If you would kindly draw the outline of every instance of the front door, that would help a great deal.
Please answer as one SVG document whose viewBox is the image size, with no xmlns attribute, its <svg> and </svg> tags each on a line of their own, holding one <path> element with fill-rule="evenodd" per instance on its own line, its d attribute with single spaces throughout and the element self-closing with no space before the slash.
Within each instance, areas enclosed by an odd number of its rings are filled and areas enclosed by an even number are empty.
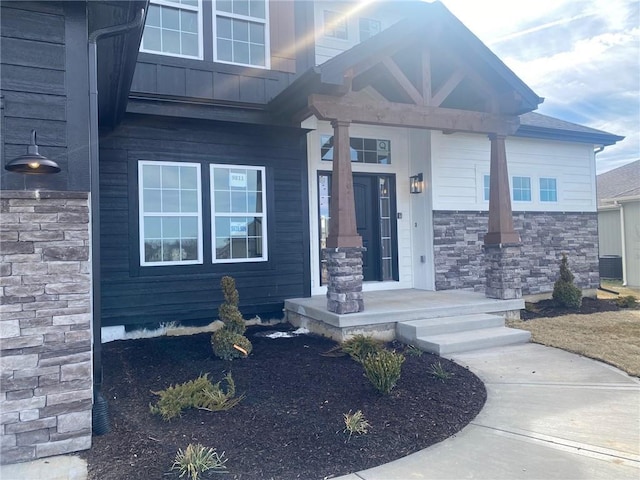
<svg viewBox="0 0 640 480">
<path fill-rule="evenodd" d="M 363 247 L 367 248 L 363 255 L 363 281 L 374 281 L 397 280 L 397 259 L 395 210 L 394 175 L 362 174 L 358 173 L 353 175 L 353 182 L 357 229 L 357 233 L 362 237 Z M 319 173 L 319 205 L 320 247 L 325 249 L 328 233 L 331 184 L 331 173 Z M 328 278 L 324 264 L 321 259 L 321 284 L 326 285 Z"/>
</svg>

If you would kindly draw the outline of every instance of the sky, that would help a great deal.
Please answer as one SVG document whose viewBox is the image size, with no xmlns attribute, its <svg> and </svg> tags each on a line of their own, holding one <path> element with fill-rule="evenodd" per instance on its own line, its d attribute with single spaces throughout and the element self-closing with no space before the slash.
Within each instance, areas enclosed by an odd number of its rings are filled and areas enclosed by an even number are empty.
<svg viewBox="0 0 640 480">
<path fill-rule="evenodd" d="M 544 100 L 536 112 L 626 137 L 623 141 L 606 148 L 596 156 L 597 173 L 602 173 L 640 158 L 640 3 L 636 0 L 441 0 L 443 4 L 477 36 L 518 76 Z"/>
</svg>

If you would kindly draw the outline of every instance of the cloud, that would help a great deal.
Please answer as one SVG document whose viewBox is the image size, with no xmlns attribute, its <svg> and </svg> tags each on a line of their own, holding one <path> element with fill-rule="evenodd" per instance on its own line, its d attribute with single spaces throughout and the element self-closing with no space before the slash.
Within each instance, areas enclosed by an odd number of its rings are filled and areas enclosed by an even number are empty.
<svg viewBox="0 0 640 480">
<path fill-rule="evenodd" d="M 598 154 L 598 169 L 603 171 L 640 157 L 640 9 L 634 0 L 487 0 L 480 2 L 469 0 L 443 0 L 446 6 L 539 95 L 546 98 L 538 112 L 627 137 L 622 141 Z"/>
</svg>

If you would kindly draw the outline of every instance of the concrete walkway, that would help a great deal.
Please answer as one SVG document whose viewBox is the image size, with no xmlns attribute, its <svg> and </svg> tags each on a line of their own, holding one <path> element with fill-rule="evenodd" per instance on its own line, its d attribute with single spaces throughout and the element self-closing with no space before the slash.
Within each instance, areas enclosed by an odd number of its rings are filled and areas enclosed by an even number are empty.
<svg viewBox="0 0 640 480">
<path fill-rule="evenodd" d="M 533 344 L 526 344 L 451 355 L 451 359 L 473 371 L 486 383 L 488 397 L 484 410 L 457 435 L 429 448 L 385 465 L 339 478 L 339 480 L 496 479 L 601 479 L 605 480 L 640 479 L 640 381 L 610 366 L 560 350 Z"/>
<path fill-rule="evenodd" d="M 341 477 L 336 480 L 489 479 L 517 480 L 522 479 L 601 479 L 605 480 L 640 479 L 640 381 L 604 364 L 556 349 L 533 344 L 488 349 L 452 355 L 451 359 L 473 371 L 485 382 L 488 395 L 487 403 L 479 415 L 457 435 L 429 448 L 382 466 Z M 0 467 L 0 480 L 78 480 L 86 478 L 86 465 L 83 472 L 77 472 L 79 457 L 56 457 L 32 463 Z"/>
</svg>

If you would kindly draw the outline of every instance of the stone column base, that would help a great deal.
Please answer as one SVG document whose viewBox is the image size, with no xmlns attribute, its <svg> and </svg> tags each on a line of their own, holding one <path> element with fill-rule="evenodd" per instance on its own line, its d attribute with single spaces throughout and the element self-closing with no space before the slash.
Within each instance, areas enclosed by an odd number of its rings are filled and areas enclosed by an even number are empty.
<svg viewBox="0 0 640 480">
<path fill-rule="evenodd" d="M 327 309 L 331 312 L 341 314 L 356 313 L 364 310 L 362 287 L 363 274 L 362 267 L 362 253 L 365 249 L 361 247 L 340 247 L 323 249 L 323 254 L 327 266 L 329 281 L 327 287 Z"/>
<path fill-rule="evenodd" d="M 485 245 L 484 250 L 486 266 L 486 283 L 485 294 L 487 298 L 506 299 L 516 299 L 522 297 L 520 264 L 521 248 L 521 244 L 501 244 L 499 245 Z"/>
</svg>

